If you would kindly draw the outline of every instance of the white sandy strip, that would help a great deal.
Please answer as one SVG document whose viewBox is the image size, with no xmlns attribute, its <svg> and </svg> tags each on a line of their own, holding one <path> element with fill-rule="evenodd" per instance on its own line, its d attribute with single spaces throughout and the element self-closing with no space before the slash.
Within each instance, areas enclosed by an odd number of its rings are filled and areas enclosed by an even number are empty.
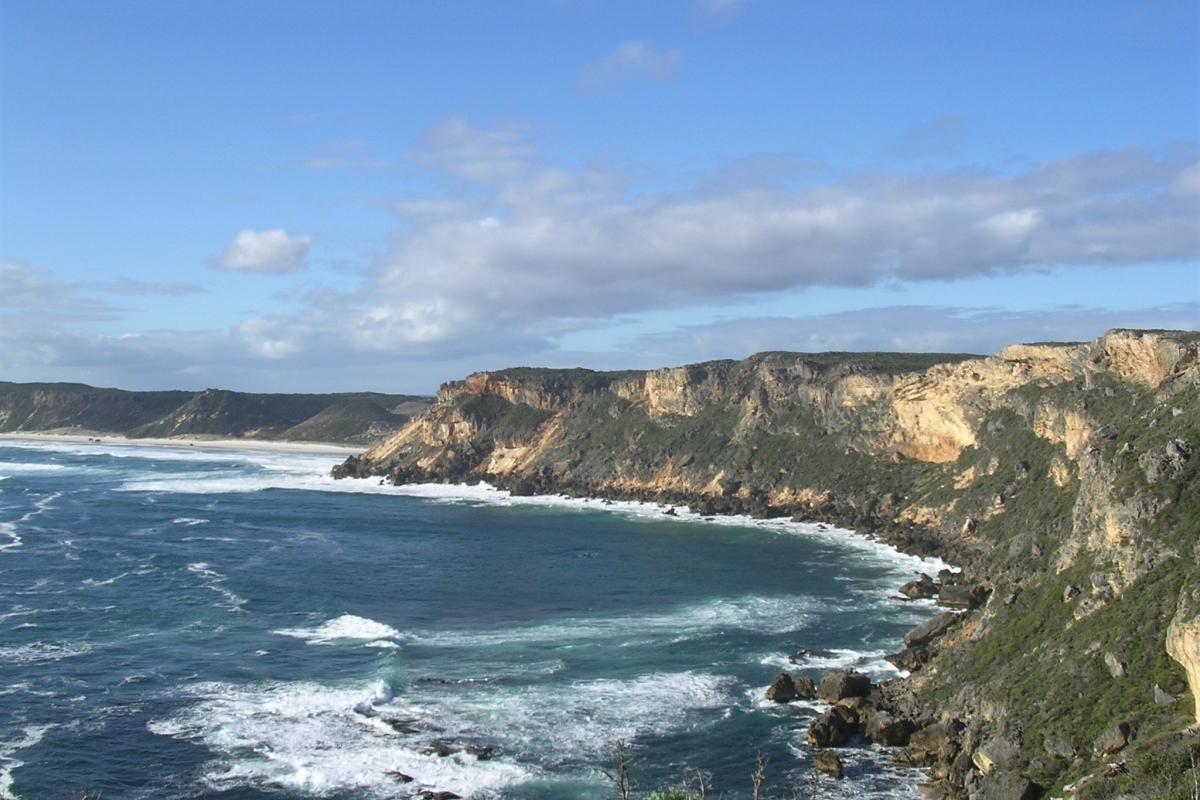
<svg viewBox="0 0 1200 800">
<path fill-rule="evenodd" d="M 0 433 L 0 441 L 22 441 L 39 443 L 94 444 L 98 438 L 103 445 L 151 446 L 176 448 L 193 447 L 200 449 L 227 451 L 265 451 L 291 453 L 347 455 L 362 453 L 367 448 L 332 444 L 242 439 L 213 439 L 194 437 L 152 438 L 130 438 L 119 435 L 99 433 L 62 434 L 56 433 L 19 432 L 15 433 Z"/>
</svg>

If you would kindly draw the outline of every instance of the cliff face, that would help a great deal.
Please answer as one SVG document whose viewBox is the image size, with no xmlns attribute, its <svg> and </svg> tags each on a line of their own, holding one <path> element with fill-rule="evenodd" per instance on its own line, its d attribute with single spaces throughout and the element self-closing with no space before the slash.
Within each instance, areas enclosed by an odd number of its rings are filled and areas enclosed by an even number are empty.
<svg viewBox="0 0 1200 800">
<path fill-rule="evenodd" d="M 1083 344 L 1013 345 L 993 357 L 779 353 L 645 372 L 606 373 L 522 369 L 480 374 L 443 386 L 433 407 L 395 435 L 336 470 L 339 475 L 386 475 L 396 482 L 485 480 L 520 493 L 563 492 L 687 504 L 704 513 L 741 512 L 833 521 L 868 531 L 912 552 L 935 553 L 964 566 L 986 601 L 957 634 L 913 663 L 919 669 L 906 685 L 941 717 L 969 719 L 976 742 L 993 735 L 1008 737 L 1016 754 L 1006 768 L 1052 787 L 1094 769 L 1093 739 L 1118 721 L 1132 723 L 1135 740 L 1149 744 L 1154 730 L 1179 731 L 1191 715 L 1200 676 L 1200 568 L 1200 494 L 1192 448 L 1200 443 L 1200 334 L 1117 330 Z M 952 794 L 984 778 L 969 766 L 942 776 Z"/>
</svg>

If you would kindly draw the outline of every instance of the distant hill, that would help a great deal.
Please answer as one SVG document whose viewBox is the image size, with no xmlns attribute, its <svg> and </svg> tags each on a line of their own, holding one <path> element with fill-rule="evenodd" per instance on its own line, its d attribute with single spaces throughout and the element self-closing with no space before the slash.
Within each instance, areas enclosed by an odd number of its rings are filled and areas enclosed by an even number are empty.
<svg viewBox="0 0 1200 800">
<path fill-rule="evenodd" d="M 199 392 L 177 391 L 138 392 L 68 383 L 22 383 L 0 382 L 0 432 L 83 431 L 125 435 L 133 438 L 203 436 L 370 445 L 389 436 L 430 405 L 431 397 L 369 393 L 300 394 L 258 394 L 212 389 Z"/>
</svg>

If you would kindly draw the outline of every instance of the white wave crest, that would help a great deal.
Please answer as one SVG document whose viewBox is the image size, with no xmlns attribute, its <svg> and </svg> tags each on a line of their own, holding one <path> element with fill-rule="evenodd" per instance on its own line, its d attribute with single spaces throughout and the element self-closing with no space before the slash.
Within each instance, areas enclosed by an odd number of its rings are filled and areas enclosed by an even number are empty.
<svg viewBox="0 0 1200 800">
<path fill-rule="evenodd" d="M 734 679 L 699 672 L 649 674 L 628 679 L 581 680 L 559 685 L 418 684 L 396 697 L 388 685 L 329 686 L 308 682 L 255 685 L 203 684 L 188 690 L 199 700 L 178 716 L 149 723 L 152 733 L 200 742 L 219 754 L 205 780 L 215 790 L 242 785 L 281 785 L 298 792 L 316 794 L 353 791 L 365 796 L 395 796 L 398 787 L 388 773 L 398 771 L 414 777 L 414 787 L 453 792 L 467 798 L 487 795 L 545 775 L 545 768 L 589 772 L 579 764 L 604 756 L 615 739 L 667 734 L 715 719 L 733 699 L 730 689 Z M 497 758 L 482 761 L 464 752 L 441 758 L 424 752 L 434 740 L 486 743 L 497 748 Z M 399 737 L 387 720 L 413 724 L 414 732 Z M 664 703 L 663 690 L 669 691 L 671 701 Z M 595 774 L 598 787 L 606 780 Z"/>
<path fill-rule="evenodd" d="M 91 652 L 92 646 L 85 644 L 71 644 L 37 642 L 26 645 L 0 647 L 0 662 L 7 662 L 11 664 L 29 664 L 51 662 L 82 655 Z"/>
<path fill-rule="evenodd" d="M 13 782 L 12 773 L 26 763 L 14 757 L 16 753 L 39 744 L 47 731 L 54 729 L 55 725 L 31 725 L 23 728 L 20 737 L 10 740 L 0 741 L 0 798 L 7 800 L 20 800 L 12 788 Z"/>
<path fill-rule="evenodd" d="M 344 640 L 373 641 L 371 646 L 380 647 L 388 646 L 377 642 L 384 641 L 394 645 L 396 639 L 401 638 L 401 633 L 391 626 L 366 618 L 350 614 L 344 614 L 313 628 L 291 628 L 275 630 L 273 634 L 303 639 L 310 644 L 322 645 Z"/>
<path fill-rule="evenodd" d="M 829 670 L 852 669 L 862 672 L 877 680 L 888 679 L 907 674 L 894 666 L 883 658 L 890 652 L 883 650 L 835 649 L 808 655 L 796 657 L 794 662 L 789 656 L 778 654 L 764 656 L 759 663 L 789 671 L 807 670 L 824 672 Z"/>
<path fill-rule="evenodd" d="M 302 682 L 246 686 L 203 684 L 189 691 L 201 699 L 178 716 L 148 724 L 152 733 L 200 742 L 220 755 L 205 775 L 204 782 L 217 791 L 242 786 L 281 786 L 298 793 L 321 795 L 331 792 L 352 792 L 362 796 L 395 797 L 399 788 L 390 771 L 413 776 L 415 786 L 453 792 L 465 797 L 489 794 L 527 778 L 529 771 L 503 758 L 483 761 L 465 755 L 442 758 L 420 752 L 430 739 L 398 738 L 384 725 L 355 711 L 354 707 L 375 691 L 362 686 L 334 687 Z"/>
<path fill-rule="evenodd" d="M 31 474 L 55 472 L 61 472 L 68 469 L 66 465 L 58 464 L 50 464 L 4 461 L 0 461 L 0 473 L 9 476 L 19 474 Z"/>
<path fill-rule="evenodd" d="M 223 585 L 227 577 L 214 570 L 206 562 L 196 562 L 187 565 L 187 571 L 201 577 L 208 589 L 222 596 L 224 601 L 221 605 L 236 613 L 242 612 L 247 600 L 232 592 Z"/>
</svg>

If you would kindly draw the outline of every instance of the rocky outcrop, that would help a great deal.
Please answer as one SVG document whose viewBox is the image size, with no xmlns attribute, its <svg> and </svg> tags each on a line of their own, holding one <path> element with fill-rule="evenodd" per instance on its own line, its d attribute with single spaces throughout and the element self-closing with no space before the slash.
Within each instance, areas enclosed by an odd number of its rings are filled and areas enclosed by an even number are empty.
<svg viewBox="0 0 1200 800">
<path fill-rule="evenodd" d="M 1193 699 L 1193 707 L 1197 724 L 1200 724 L 1200 682 L 1200 586 L 1193 585 L 1181 591 L 1177 610 L 1167 630 L 1166 639 L 1166 648 L 1169 655 L 1183 666 L 1186 671 Z"/>
<path fill-rule="evenodd" d="M 502 370 L 443 385 L 434 405 L 393 437 L 337 468 L 337 476 L 444 482 L 488 482 L 518 494 L 556 493 L 640 500 L 702 512 L 779 516 L 852 527 L 914 554 L 936 554 L 964 569 L 907 583 L 902 594 L 958 609 L 910 635 L 907 649 L 888 658 L 913 675 L 904 682 L 905 702 L 882 709 L 904 723 L 877 731 L 883 740 L 900 738 L 911 723 L 910 757 L 932 767 L 947 796 L 1061 786 L 1099 768 L 1091 741 L 1077 741 L 1078 730 L 1101 731 L 1121 719 L 1140 729 L 1183 730 L 1192 704 L 1154 702 L 1156 679 L 1171 697 L 1198 686 L 1200 487 L 1200 333 L 1114 330 L 1089 343 L 1014 345 L 993 356 L 775 353 L 646 372 L 597 373 L 584 370 Z M 836 705 L 809 729 L 810 739 L 828 747 L 864 723 Z M 1181 665 L 1176 674 L 1163 674 L 1166 651 Z M 1106 651 L 1119 663 L 1124 677 L 1111 678 Z M 1053 742 L 1071 758 L 1050 754 L 1042 742 Z"/>
</svg>

